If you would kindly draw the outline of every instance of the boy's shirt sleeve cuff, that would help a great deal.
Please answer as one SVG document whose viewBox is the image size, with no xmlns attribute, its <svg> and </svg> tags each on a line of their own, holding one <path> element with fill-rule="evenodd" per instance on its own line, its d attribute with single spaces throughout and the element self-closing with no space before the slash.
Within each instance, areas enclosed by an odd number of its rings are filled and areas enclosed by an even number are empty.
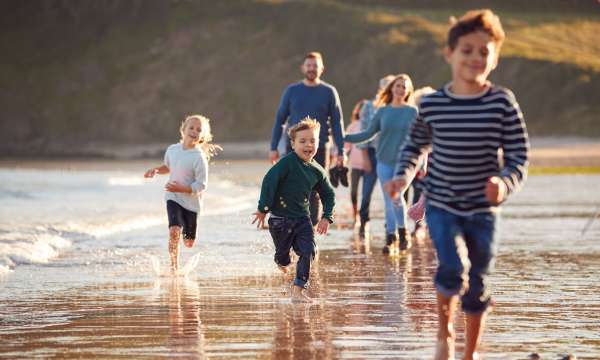
<svg viewBox="0 0 600 360">
<path fill-rule="evenodd" d="M 321 218 L 326 220 L 331 224 L 335 223 L 334 222 L 332 217 L 329 217 L 323 216 L 323 218 Z"/>
<path fill-rule="evenodd" d="M 202 192 L 206 187 L 205 185 L 200 183 L 195 182 L 190 185 L 191 191 L 192 189 L 192 194 L 196 195 Z"/>
<path fill-rule="evenodd" d="M 263 205 L 259 204 L 259 206 L 257 208 L 258 211 L 262 213 L 266 214 L 270 211 L 270 207 L 266 205 Z"/>
<path fill-rule="evenodd" d="M 504 183 L 505 189 L 505 196 L 502 202 L 506 201 L 507 197 L 512 194 L 514 189 L 513 190 L 514 185 L 511 181 L 510 177 L 506 176 L 500 176 L 500 180 Z"/>
</svg>

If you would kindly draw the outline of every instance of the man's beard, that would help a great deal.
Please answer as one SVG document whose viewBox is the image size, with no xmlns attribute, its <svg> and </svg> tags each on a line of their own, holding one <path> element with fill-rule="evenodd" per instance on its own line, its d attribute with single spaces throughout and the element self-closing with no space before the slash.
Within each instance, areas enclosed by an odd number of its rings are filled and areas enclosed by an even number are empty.
<svg viewBox="0 0 600 360">
<path fill-rule="evenodd" d="M 317 73 L 315 72 L 306 72 L 305 75 L 305 79 L 309 81 L 315 81 L 317 78 Z"/>
</svg>

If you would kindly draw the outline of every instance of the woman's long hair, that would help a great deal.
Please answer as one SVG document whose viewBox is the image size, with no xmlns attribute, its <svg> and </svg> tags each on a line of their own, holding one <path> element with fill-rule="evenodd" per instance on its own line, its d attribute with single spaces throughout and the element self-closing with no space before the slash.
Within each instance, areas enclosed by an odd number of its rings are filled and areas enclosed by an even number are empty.
<svg viewBox="0 0 600 360">
<path fill-rule="evenodd" d="M 376 102 L 377 106 L 383 106 L 388 105 L 392 102 L 393 98 L 392 89 L 396 82 L 400 80 L 405 80 L 407 89 L 407 93 L 404 99 L 407 104 L 414 105 L 414 89 L 412 81 L 408 74 L 399 74 L 394 77 L 394 79 L 378 94 Z"/>
</svg>

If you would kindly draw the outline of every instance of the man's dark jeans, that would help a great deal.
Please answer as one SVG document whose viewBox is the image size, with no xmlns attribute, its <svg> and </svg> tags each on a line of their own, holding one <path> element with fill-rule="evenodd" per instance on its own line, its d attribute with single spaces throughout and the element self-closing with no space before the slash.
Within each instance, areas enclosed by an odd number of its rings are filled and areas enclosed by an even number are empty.
<svg viewBox="0 0 600 360">
<path fill-rule="evenodd" d="M 361 203 L 359 212 L 361 221 L 361 223 L 367 223 L 370 219 L 369 215 L 370 205 L 371 199 L 373 191 L 377 183 L 378 176 L 376 171 L 377 163 L 376 154 L 376 149 L 372 147 L 368 147 L 368 154 L 372 167 L 372 171 L 369 173 L 365 172 L 363 176 L 363 183 L 362 190 Z"/>
<path fill-rule="evenodd" d="M 309 279 L 311 262 L 315 254 L 314 229 L 308 216 L 296 219 L 271 215 L 268 221 L 269 229 L 275 245 L 275 254 L 274 259 L 277 264 L 281 266 L 287 266 L 291 263 L 290 254 L 290 249 L 293 248 L 295 253 L 299 256 L 296 269 L 296 277 L 293 284 L 303 288 L 307 288 Z"/>
</svg>

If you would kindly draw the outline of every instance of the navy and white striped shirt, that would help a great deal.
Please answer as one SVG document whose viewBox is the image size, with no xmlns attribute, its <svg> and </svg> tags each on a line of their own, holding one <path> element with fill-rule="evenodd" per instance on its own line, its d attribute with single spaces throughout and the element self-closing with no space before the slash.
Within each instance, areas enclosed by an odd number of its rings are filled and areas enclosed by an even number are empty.
<svg viewBox="0 0 600 360">
<path fill-rule="evenodd" d="M 414 171 L 421 154 L 431 150 L 427 175 L 425 179 L 427 200 L 428 204 L 461 216 L 467 216 L 478 213 L 495 211 L 495 207 L 490 205 L 485 196 L 485 188 L 488 177 L 500 176 L 507 186 L 508 195 L 518 190 L 526 177 L 528 164 L 529 142 L 523 116 L 514 96 L 510 90 L 497 86 L 492 86 L 482 93 L 471 96 L 461 96 L 450 93 L 449 85 L 421 99 L 418 118 L 413 124 L 406 143 L 399 154 L 396 170 L 396 178 L 408 178 Z"/>
</svg>

